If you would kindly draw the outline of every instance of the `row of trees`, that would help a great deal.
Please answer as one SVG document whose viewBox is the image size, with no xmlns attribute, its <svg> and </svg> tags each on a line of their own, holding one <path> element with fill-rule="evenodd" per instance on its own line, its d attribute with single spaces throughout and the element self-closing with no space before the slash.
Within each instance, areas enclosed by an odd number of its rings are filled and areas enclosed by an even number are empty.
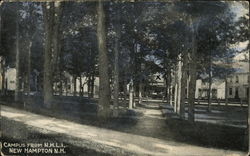
<svg viewBox="0 0 250 156">
<path fill-rule="evenodd" d="M 138 72 L 141 77 L 145 76 L 141 68 L 143 64 L 149 62 L 145 57 L 152 57 L 154 66 L 150 66 L 154 73 L 159 72 L 165 75 L 167 83 L 166 95 L 168 96 L 168 102 L 174 103 L 175 110 L 183 119 L 185 111 L 185 97 L 187 96 L 189 108 L 188 116 L 190 121 L 194 122 L 194 111 L 196 82 L 197 78 L 207 72 L 209 82 L 208 105 L 209 112 L 211 108 L 211 94 L 212 74 L 217 77 L 224 78 L 233 71 L 233 69 L 212 63 L 219 60 L 228 63 L 237 52 L 232 50 L 229 45 L 236 44 L 243 41 L 247 41 L 248 31 L 247 32 L 248 23 L 242 24 L 235 22 L 234 15 L 230 9 L 230 3 L 220 2 L 177 3 L 171 4 L 167 4 L 163 7 L 159 7 L 160 3 L 150 6 L 145 5 L 131 4 L 132 20 L 128 20 L 128 23 L 124 23 L 124 27 L 128 24 L 133 27 L 129 29 L 133 39 L 129 47 L 134 49 L 130 51 L 130 69 L 135 69 L 130 77 L 131 86 L 129 100 L 129 107 L 132 108 L 134 102 L 133 95 L 134 88 L 138 87 L 139 102 L 140 101 L 142 78 L 137 78 Z M 105 98 L 99 101 L 104 103 L 108 111 L 109 108 L 108 103 L 110 103 L 110 99 Z M 149 9 L 151 14 L 142 11 L 140 7 Z M 166 15 L 167 10 L 171 10 L 170 16 Z M 245 23 L 248 19 L 248 14 L 244 16 Z M 121 37 L 117 31 L 117 41 Z M 119 74 L 116 72 L 116 79 L 119 79 Z M 184 94 L 187 87 L 188 96 Z M 244 36 L 243 40 L 236 36 Z M 109 87 L 104 87 L 107 89 L 106 93 L 108 93 Z M 115 72 L 118 69 L 115 63 Z M 225 73 L 220 73 L 222 68 Z M 167 20 L 161 18 L 167 16 Z M 114 30 L 120 30 L 119 27 Z M 115 100 L 118 101 L 117 95 Z M 143 17 L 144 14 L 148 17 Z M 102 51 L 99 48 L 99 53 Z M 120 51 L 115 49 L 115 52 Z M 158 13 L 151 13 L 155 11 Z M 105 69 L 98 69 L 100 71 Z M 123 23 L 121 21 L 117 23 Z M 100 17 L 104 18 L 105 16 Z"/>
<path fill-rule="evenodd" d="M 64 73 L 68 73 L 73 76 L 74 90 L 76 96 L 76 80 L 80 79 L 80 88 L 87 83 L 90 97 L 93 97 L 93 87 L 96 76 L 100 77 L 99 100 L 99 115 L 105 118 L 111 115 L 110 102 L 114 104 L 114 115 L 117 117 L 121 93 L 128 95 L 129 99 L 128 107 L 131 109 L 135 107 L 135 98 L 137 95 L 140 104 L 153 74 L 159 74 L 163 76 L 166 83 L 164 96 L 168 103 L 172 103 L 177 113 L 184 119 L 186 97 L 188 97 L 189 120 L 194 122 L 194 111 L 196 82 L 197 78 L 207 79 L 209 83 L 209 91 L 211 92 L 212 77 L 226 78 L 233 70 L 229 67 L 213 62 L 222 62 L 229 64 L 236 52 L 229 47 L 239 42 L 248 41 L 248 14 L 237 20 L 230 7 L 235 3 L 227 2 L 189 2 L 147 3 L 107 2 L 98 1 L 98 2 L 75 3 L 69 2 L 31 3 L 5 3 L 1 7 L 1 16 L 7 17 L 1 20 L 1 56 L 2 77 L 5 78 L 5 72 L 8 67 L 15 67 L 17 70 L 15 100 L 19 100 L 21 90 L 29 95 L 31 83 L 30 77 L 35 70 L 39 75 L 39 87 L 43 92 L 45 107 L 51 108 L 55 84 L 59 85 L 61 96 L 63 87 L 69 85 Z M 83 76 L 87 77 L 87 82 L 81 82 Z M 210 111 L 211 96 L 208 100 Z M 2 82 L 3 89 L 6 82 Z"/>
</svg>

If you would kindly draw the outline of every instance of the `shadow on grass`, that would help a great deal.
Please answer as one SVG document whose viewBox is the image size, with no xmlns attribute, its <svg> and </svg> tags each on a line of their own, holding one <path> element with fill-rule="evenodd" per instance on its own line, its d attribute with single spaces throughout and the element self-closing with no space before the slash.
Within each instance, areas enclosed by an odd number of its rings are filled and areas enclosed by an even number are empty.
<svg viewBox="0 0 250 156">
<path fill-rule="evenodd" d="M 248 146 L 247 139 L 247 129 L 218 125 L 209 123 L 199 122 L 191 123 L 185 120 L 185 121 L 178 119 L 170 119 L 166 120 L 166 122 L 167 126 L 168 124 L 169 129 L 172 133 L 172 138 L 177 141 L 184 142 L 189 144 L 193 144 L 198 145 L 209 147 L 213 147 L 226 149 L 239 150 L 247 151 L 247 144 Z"/>
<path fill-rule="evenodd" d="M 115 118 L 111 117 L 106 120 L 104 120 L 100 119 L 97 115 L 97 104 L 91 103 L 93 104 L 89 104 L 89 102 L 85 103 L 76 103 L 78 102 L 71 103 L 59 102 L 50 109 L 45 108 L 42 103 L 38 100 L 36 98 L 36 101 L 30 102 L 25 104 L 25 108 L 23 103 L 18 103 L 9 101 L 2 104 L 16 108 L 29 111 L 30 112 L 50 117 L 54 117 L 58 119 L 63 119 L 75 122 L 80 124 L 84 124 L 103 128 L 114 129 L 123 129 L 121 128 L 128 129 L 136 125 L 138 120 L 137 117 L 143 115 L 142 113 L 133 111 L 134 110 L 125 109 L 121 110 L 119 117 Z M 33 104 L 28 104 L 31 103 Z"/>
</svg>

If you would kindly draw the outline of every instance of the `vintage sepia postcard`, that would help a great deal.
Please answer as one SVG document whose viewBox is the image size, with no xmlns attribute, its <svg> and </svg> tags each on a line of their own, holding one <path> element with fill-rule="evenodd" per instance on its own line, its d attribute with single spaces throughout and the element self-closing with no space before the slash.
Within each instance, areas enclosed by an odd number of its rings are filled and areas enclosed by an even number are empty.
<svg viewBox="0 0 250 156">
<path fill-rule="evenodd" d="M 249 156 L 250 134 L 249 128 L 250 122 L 250 104 L 249 14 L 249 1 L 147 0 L 0 0 L 0 110 L 1 120 L 0 135 L 1 139 L 0 148 L 0 156 L 33 156 L 37 155 L 64 156 L 196 156 Z"/>
</svg>

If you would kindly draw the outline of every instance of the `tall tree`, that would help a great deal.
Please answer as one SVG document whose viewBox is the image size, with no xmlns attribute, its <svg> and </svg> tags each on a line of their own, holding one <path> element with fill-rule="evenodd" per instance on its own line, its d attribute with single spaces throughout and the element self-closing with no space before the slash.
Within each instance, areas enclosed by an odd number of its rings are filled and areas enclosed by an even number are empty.
<svg viewBox="0 0 250 156">
<path fill-rule="evenodd" d="M 188 85 L 189 90 L 188 93 L 189 113 L 188 112 L 189 121 L 194 122 L 194 116 L 195 96 L 196 85 L 197 73 L 197 65 L 198 57 L 197 52 L 199 43 L 198 40 L 198 32 L 200 23 L 203 21 L 220 14 L 224 12 L 228 7 L 228 3 L 221 2 L 217 1 L 219 2 L 191 2 L 193 3 L 187 2 L 177 2 L 175 5 L 180 12 L 184 12 L 187 16 L 186 20 L 189 26 L 190 26 L 191 36 L 191 49 L 189 55 L 189 71 L 190 81 Z"/>
<path fill-rule="evenodd" d="M 34 3 L 28 3 L 24 5 L 22 5 L 22 14 L 24 15 L 21 22 L 23 31 L 22 32 L 23 39 L 25 42 L 25 51 L 27 51 L 25 62 L 26 61 L 27 63 L 24 77 L 25 75 L 24 91 L 28 94 L 26 95 L 30 95 L 31 86 L 30 81 L 31 83 L 30 77 L 31 79 L 31 71 L 33 66 L 31 65 L 32 63 L 32 55 L 37 55 L 32 53 L 33 47 L 34 47 L 34 43 L 36 40 L 35 38 L 39 31 L 39 27 L 41 23 L 41 13 L 39 12 L 41 8 L 40 9 L 40 4 Z"/>
<path fill-rule="evenodd" d="M 180 117 L 183 119 L 185 119 L 185 105 L 187 84 L 188 74 L 187 76 L 188 68 L 188 53 L 187 51 L 183 53 L 182 57 L 183 61 L 182 68 L 181 83 L 181 87 L 180 102 Z"/>
<path fill-rule="evenodd" d="M 53 52 L 52 65 L 53 69 L 52 70 L 54 74 L 53 75 L 53 83 L 54 83 L 58 82 L 54 80 L 58 80 L 60 74 L 59 67 L 59 57 L 61 52 L 62 44 L 61 46 L 62 31 L 60 26 L 61 26 L 62 10 L 63 8 L 61 2 L 57 1 L 59 2 L 54 2 L 54 12 L 53 19 L 54 17 L 53 30 Z"/>
<path fill-rule="evenodd" d="M 44 63 L 44 77 L 43 81 L 44 91 L 44 102 L 45 106 L 49 108 L 52 106 L 53 88 L 53 84 L 55 75 L 55 71 L 58 71 L 58 58 L 59 52 L 61 49 L 59 29 L 60 24 L 61 12 L 61 2 L 48 2 L 43 5 L 44 20 L 45 30 L 45 42 Z"/>
<path fill-rule="evenodd" d="M 248 98 L 248 154 L 250 154 L 250 81 L 248 81 L 248 91 L 249 89 Z M 248 43 L 248 51 L 249 59 L 248 57 L 249 61 L 248 60 L 249 65 L 248 78 L 250 78 L 250 49 L 249 51 L 250 48 Z M 249 23 L 248 24 L 249 26 Z"/>
<path fill-rule="evenodd" d="M 99 106 L 98 115 L 104 119 L 107 119 L 110 115 L 110 82 L 109 73 L 108 66 L 109 68 L 108 58 L 108 54 L 106 42 L 106 37 L 105 14 L 103 3 L 101 0 L 98 1 L 97 10 L 97 34 L 98 44 L 99 58 L 98 56 L 99 64 Z"/>
<path fill-rule="evenodd" d="M 197 64 L 196 66 L 197 58 L 197 38 L 196 40 L 197 34 L 197 28 L 196 28 L 194 23 L 192 17 L 189 17 L 192 36 L 191 37 L 191 46 L 192 46 L 189 58 L 190 66 L 190 74 L 189 91 L 188 99 L 189 107 L 188 118 L 190 122 L 194 122 L 195 117 L 194 116 L 195 97 L 196 86 L 197 70 Z"/>
<path fill-rule="evenodd" d="M 119 102 L 119 70 L 119 58 L 120 44 L 121 26 L 120 15 L 121 17 L 121 12 L 119 6 L 120 8 L 119 2 L 117 5 L 116 3 L 116 8 L 117 12 L 116 17 L 115 30 L 116 35 L 115 39 L 114 56 L 115 54 L 114 67 L 114 105 L 114 110 L 113 114 L 116 118 L 118 116 Z"/>
<path fill-rule="evenodd" d="M 52 76 L 52 50 L 53 46 L 52 48 L 53 39 L 52 41 L 53 35 L 52 37 L 53 31 L 53 23 L 54 17 L 53 19 L 54 13 L 54 3 L 49 2 L 45 2 L 47 3 L 43 4 L 44 21 L 45 29 L 45 42 L 44 61 L 44 70 L 43 87 L 44 101 L 45 107 L 50 108 L 52 104 L 53 91 L 52 86 L 53 77 Z"/>
<path fill-rule="evenodd" d="M 20 56 L 19 41 L 19 35 L 20 37 L 19 30 L 20 30 L 19 25 L 19 8 L 17 8 L 16 17 L 17 15 L 16 26 L 16 81 L 15 96 L 15 101 L 19 101 L 20 99 L 20 71 L 19 73 L 20 67 Z"/>
<path fill-rule="evenodd" d="M 5 91 L 5 66 L 4 68 L 5 64 L 5 59 L 3 55 L 2 39 L 2 13 L 3 7 L 1 2 L 0 5 L 0 51 L 1 61 L 0 59 L 1 63 L 0 61 L 1 72 L 0 70 L 2 79 L 1 82 L 1 94 L 4 95 Z"/>
</svg>

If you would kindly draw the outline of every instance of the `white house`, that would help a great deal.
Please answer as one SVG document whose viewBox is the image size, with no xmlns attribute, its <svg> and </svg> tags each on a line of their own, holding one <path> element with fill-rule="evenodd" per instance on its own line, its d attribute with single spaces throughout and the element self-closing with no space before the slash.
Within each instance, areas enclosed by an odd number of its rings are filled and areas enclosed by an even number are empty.
<svg viewBox="0 0 250 156">
<path fill-rule="evenodd" d="M 16 87 L 16 69 L 14 68 L 8 68 L 5 73 L 5 88 L 8 90 L 14 91 Z M 65 76 L 68 80 L 67 85 L 67 90 L 65 84 L 63 87 L 63 92 L 73 93 L 74 90 L 73 77 L 69 74 L 65 72 L 64 71 Z M 94 84 L 94 94 L 97 95 L 98 95 L 99 87 L 99 77 L 95 77 Z M 31 87 L 34 86 L 33 89 L 35 91 L 37 91 L 36 86 L 37 88 L 37 74 L 31 78 Z M 86 82 L 87 78 L 85 77 L 81 77 L 83 85 L 82 85 L 84 94 L 85 93 L 87 93 L 88 88 Z M 76 81 L 76 92 L 79 93 L 80 91 L 80 77 L 78 77 Z M 58 90 L 60 89 L 55 86 L 57 86 L 55 82 L 54 87 L 55 88 L 53 89 Z M 0 73 L 0 80 L 2 80 L 2 76 Z M 2 86 L 1 82 L 3 81 L 0 81 L 0 86 Z M 2 89 L 1 87 L 0 89 Z"/>
<path fill-rule="evenodd" d="M 225 82 L 223 80 L 217 79 L 215 80 L 213 80 L 211 87 L 211 89 L 212 93 L 211 91 L 212 98 L 219 99 L 225 99 Z M 195 97 L 198 98 L 206 98 L 208 97 L 209 83 L 207 82 L 202 82 L 202 80 L 200 79 L 196 81 L 196 92 Z"/>
<path fill-rule="evenodd" d="M 15 90 L 16 86 L 16 69 L 14 68 L 7 68 L 7 70 L 5 72 L 5 84 L 4 84 L 6 89 L 9 90 Z M 0 73 L 0 81 L 1 79 L 0 83 L 1 89 L 2 91 L 2 76 Z"/>
<path fill-rule="evenodd" d="M 227 89 L 228 98 L 232 98 L 239 99 L 237 98 L 243 99 L 247 99 L 249 91 L 248 84 L 250 80 L 249 73 L 235 73 L 229 76 L 228 75 L 227 82 L 228 82 Z"/>
</svg>

